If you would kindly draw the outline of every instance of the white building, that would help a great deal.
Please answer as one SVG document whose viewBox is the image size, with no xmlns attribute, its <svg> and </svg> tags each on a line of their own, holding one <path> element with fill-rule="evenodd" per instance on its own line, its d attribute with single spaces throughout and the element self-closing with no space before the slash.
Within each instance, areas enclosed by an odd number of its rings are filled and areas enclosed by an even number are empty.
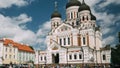
<svg viewBox="0 0 120 68">
<path fill-rule="evenodd" d="M 57 5 L 55 5 L 55 10 L 51 16 L 51 30 L 48 35 L 46 39 L 47 41 L 46 40 L 47 45 L 47 49 L 44 51 L 39 51 L 39 60 L 36 64 L 40 63 L 38 64 L 84 64 L 102 64 L 100 63 L 109 64 L 110 62 L 110 48 L 107 50 L 106 51 L 102 44 L 102 34 L 100 30 L 100 28 L 96 23 L 96 18 L 92 13 L 90 8 L 83 0 L 82 4 L 77 0 L 70 0 L 66 5 L 66 17 L 65 21 L 61 20 L 62 15 L 58 12 L 57 7 Z"/>
<path fill-rule="evenodd" d="M 7 39 L 4 39 L 0 40 L 0 64 L 11 64 L 9 63 L 16 64 L 26 64 L 31 62 L 32 61 L 33 62 L 35 58 L 35 54 L 34 50 L 32 50 L 29 46 L 12 41 L 14 40 Z"/>
</svg>

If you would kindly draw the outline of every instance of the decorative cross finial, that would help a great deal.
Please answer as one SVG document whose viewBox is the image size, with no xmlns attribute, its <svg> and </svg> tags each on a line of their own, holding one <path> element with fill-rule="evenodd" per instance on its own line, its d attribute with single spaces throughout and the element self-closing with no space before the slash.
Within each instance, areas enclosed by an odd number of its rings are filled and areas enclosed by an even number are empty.
<svg viewBox="0 0 120 68">
<path fill-rule="evenodd" d="M 55 1 L 55 11 L 57 11 L 57 10 L 58 4 L 57 6 L 57 1 Z"/>
</svg>

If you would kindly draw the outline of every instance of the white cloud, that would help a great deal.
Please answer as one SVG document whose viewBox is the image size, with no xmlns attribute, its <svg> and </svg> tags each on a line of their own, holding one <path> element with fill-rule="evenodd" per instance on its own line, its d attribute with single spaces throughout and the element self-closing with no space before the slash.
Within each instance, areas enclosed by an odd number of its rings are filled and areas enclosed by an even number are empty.
<svg viewBox="0 0 120 68">
<path fill-rule="evenodd" d="M 47 37 L 49 30 L 50 32 L 51 26 L 50 28 L 51 24 L 50 21 L 45 22 L 42 26 L 41 24 L 39 27 L 39 29 L 36 35 L 37 35 L 37 42 L 40 46 L 41 48 L 45 48 L 46 46 L 45 47 L 46 44 L 46 40 L 45 42 L 46 38 L 46 35 Z"/>
<path fill-rule="evenodd" d="M 0 0 L 0 8 L 8 8 L 14 5 L 17 6 L 21 7 L 22 6 L 28 5 L 30 1 L 31 2 L 34 0 Z"/>
<path fill-rule="evenodd" d="M 111 4 L 117 4 L 115 5 L 120 4 L 120 0 L 106 0 L 99 5 L 101 8 L 102 8 L 107 6 Z"/>
<path fill-rule="evenodd" d="M 21 28 L 19 25 L 24 23 L 24 25 L 27 25 L 25 23 L 27 23 L 33 20 L 32 19 L 32 18 L 26 15 L 27 14 L 22 14 L 16 17 L 13 17 L 5 16 L 1 14 L 0 15 L 0 20 L 1 18 L 0 22 L 1 26 L 0 24 L 0 29 L 1 33 L 0 34 L 0 38 L 9 38 L 15 41 L 24 43 L 32 45 L 36 43 L 34 43 L 36 40 L 36 35 L 33 31 L 26 29 Z"/>
</svg>

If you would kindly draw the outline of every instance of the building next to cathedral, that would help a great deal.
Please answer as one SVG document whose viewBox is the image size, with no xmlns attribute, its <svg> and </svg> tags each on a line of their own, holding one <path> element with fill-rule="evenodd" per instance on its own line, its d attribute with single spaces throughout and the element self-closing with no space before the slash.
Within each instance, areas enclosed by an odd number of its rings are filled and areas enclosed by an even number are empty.
<svg viewBox="0 0 120 68">
<path fill-rule="evenodd" d="M 111 52 L 110 47 L 108 46 L 103 47 L 102 42 L 102 34 L 100 30 L 100 28 L 96 23 L 96 18 L 92 13 L 90 8 L 83 0 L 82 3 L 80 1 L 76 0 L 70 0 L 66 5 L 66 18 L 64 21 L 60 18 L 62 17 L 58 10 L 57 9 L 57 5 L 55 5 L 55 9 L 51 16 L 51 30 L 48 34 L 46 38 L 47 48 L 45 51 L 37 51 L 36 54 L 35 64 L 41 64 L 39 65 L 50 64 L 61 64 L 59 65 L 66 64 L 64 65 L 76 64 L 80 65 L 85 64 L 92 64 L 90 65 L 97 64 L 110 64 Z"/>
</svg>

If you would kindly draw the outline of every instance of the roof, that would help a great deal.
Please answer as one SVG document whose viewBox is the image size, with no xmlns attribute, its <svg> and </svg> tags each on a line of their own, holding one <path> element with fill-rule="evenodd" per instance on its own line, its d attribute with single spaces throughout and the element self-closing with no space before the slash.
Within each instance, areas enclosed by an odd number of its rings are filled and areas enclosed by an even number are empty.
<svg viewBox="0 0 120 68">
<path fill-rule="evenodd" d="M 80 6 L 81 5 L 80 1 L 76 0 L 71 0 L 66 4 L 66 8 L 68 8 L 72 6 Z"/>
<path fill-rule="evenodd" d="M 4 39 L 3 42 L 4 47 L 5 46 L 9 46 L 7 45 L 12 44 L 14 46 L 12 47 L 17 47 L 19 51 L 24 51 L 34 53 L 34 50 L 31 49 L 30 46 L 24 45 L 26 44 L 21 44 L 13 41 L 13 40 L 8 39 Z"/>
<path fill-rule="evenodd" d="M 51 16 L 51 18 L 57 17 L 61 18 L 61 14 L 57 11 L 54 11 Z"/>
</svg>

